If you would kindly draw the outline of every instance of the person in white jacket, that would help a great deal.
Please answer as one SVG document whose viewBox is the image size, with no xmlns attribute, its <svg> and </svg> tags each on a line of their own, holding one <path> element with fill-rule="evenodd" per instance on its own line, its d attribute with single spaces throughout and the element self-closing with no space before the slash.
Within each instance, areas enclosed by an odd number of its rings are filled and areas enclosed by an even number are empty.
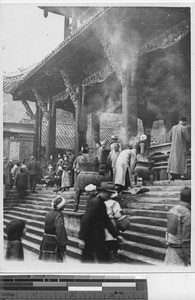
<svg viewBox="0 0 195 300">
<path fill-rule="evenodd" d="M 122 210 L 119 203 L 113 199 L 110 198 L 103 203 L 105 203 L 108 216 L 112 222 L 115 227 L 116 227 L 116 221 L 114 221 L 122 216 L 121 211 L 122 213 Z M 105 235 L 106 245 L 109 251 L 113 262 L 117 262 L 119 260 L 117 252 L 118 252 L 120 245 L 119 247 L 118 237 L 113 237 L 111 233 L 106 229 L 105 230 Z"/>
<path fill-rule="evenodd" d="M 115 183 L 116 189 L 120 192 L 123 190 L 125 190 L 132 186 L 133 182 L 132 184 L 131 176 L 134 169 L 136 163 L 136 159 L 137 151 L 135 146 L 134 143 L 130 143 L 128 147 L 128 149 L 123 150 L 119 155 L 116 162 L 115 169 L 116 173 L 115 174 Z"/>
</svg>

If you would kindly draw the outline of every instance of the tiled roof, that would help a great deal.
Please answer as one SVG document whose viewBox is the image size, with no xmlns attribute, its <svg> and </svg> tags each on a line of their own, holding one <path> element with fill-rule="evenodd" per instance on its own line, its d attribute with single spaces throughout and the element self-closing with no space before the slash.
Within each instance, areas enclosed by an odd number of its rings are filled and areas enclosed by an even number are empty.
<svg viewBox="0 0 195 300">
<path fill-rule="evenodd" d="M 8 94 L 21 82 L 23 81 L 23 80 L 27 75 L 37 64 L 33 64 L 33 65 L 19 72 L 15 73 L 10 73 L 8 74 L 4 72 L 3 77 L 3 91 Z"/>
</svg>

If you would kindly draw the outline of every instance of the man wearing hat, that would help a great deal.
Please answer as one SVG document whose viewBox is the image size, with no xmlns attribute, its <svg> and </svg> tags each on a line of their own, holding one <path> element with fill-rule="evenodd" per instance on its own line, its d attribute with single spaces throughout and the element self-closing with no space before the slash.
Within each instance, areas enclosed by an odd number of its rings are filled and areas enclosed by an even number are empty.
<svg viewBox="0 0 195 300">
<path fill-rule="evenodd" d="M 105 236 L 105 228 L 111 233 L 113 237 L 117 237 L 117 232 L 114 226 L 111 222 L 107 214 L 106 207 L 104 202 L 115 192 L 113 183 L 102 182 L 100 187 L 98 189 L 99 191 L 98 195 L 91 199 L 90 200 L 86 208 L 86 212 L 81 221 L 81 225 L 79 235 L 80 239 L 84 245 L 82 252 L 82 262 L 89 263 L 96 262 L 103 263 L 107 263 L 111 262 L 111 258 L 110 253 L 106 245 Z"/>
<path fill-rule="evenodd" d="M 167 172 L 168 173 L 170 174 L 170 180 L 179 179 L 185 179 L 185 174 L 187 174 L 187 154 L 190 144 L 190 134 L 189 136 L 187 125 L 186 127 L 187 119 L 183 116 L 180 120 L 178 125 L 173 126 L 169 134 L 169 138 L 172 143 L 171 145 L 170 156 L 169 156 Z"/>
<path fill-rule="evenodd" d="M 121 150 L 121 146 L 117 137 L 118 136 L 113 135 L 111 136 L 111 140 L 110 149 L 111 151 L 114 150 L 115 144 L 118 144 L 119 145 L 119 149 Z"/>
<path fill-rule="evenodd" d="M 51 205 L 53 209 L 46 215 L 45 221 L 44 234 L 42 242 L 40 248 L 40 253 L 39 258 L 40 260 L 51 261 L 63 262 L 64 257 L 65 259 L 66 246 L 68 242 L 67 234 L 66 231 L 64 223 L 64 217 L 62 212 L 65 206 L 66 202 L 66 201 L 63 197 L 59 196 L 57 196 L 57 197 L 53 199 Z"/>
<path fill-rule="evenodd" d="M 98 194 L 97 186 L 93 184 L 90 184 L 86 186 L 85 189 L 86 193 L 88 196 L 87 204 L 88 206 L 88 202 Z"/>
<path fill-rule="evenodd" d="M 166 239 L 168 247 L 166 252 L 165 261 L 164 259 L 166 265 L 171 265 L 190 266 L 190 255 L 191 233 L 191 187 L 185 187 L 181 190 L 180 199 L 180 203 L 169 210 L 168 215 L 168 219 L 167 226 Z"/>
</svg>

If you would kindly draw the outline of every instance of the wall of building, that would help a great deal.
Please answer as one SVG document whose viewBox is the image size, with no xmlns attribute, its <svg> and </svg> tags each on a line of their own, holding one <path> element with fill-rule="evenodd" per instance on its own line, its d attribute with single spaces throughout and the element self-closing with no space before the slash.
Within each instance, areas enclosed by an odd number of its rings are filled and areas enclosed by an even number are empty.
<svg viewBox="0 0 195 300">
<path fill-rule="evenodd" d="M 26 124 L 8 123 L 4 123 L 3 142 L 3 155 L 14 162 L 21 161 L 24 159 L 29 160 L 30 160 L 30 156 L 33 154 L 34 134 L 34 129 L 33 125 Z"/>
</svg>

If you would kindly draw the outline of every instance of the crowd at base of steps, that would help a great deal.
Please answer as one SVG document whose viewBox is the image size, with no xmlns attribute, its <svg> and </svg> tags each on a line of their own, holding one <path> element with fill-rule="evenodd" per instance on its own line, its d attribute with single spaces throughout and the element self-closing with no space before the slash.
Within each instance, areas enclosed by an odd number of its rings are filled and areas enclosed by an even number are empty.
<svg viewBox="0 0 195 300">
<path fill-rule="evenodd" d="M 18 193 L 21 198 L 26 196 L 27 185 L 29 185 L 32 193 L 35 193 L 36 185 L 40 181 L 44 182 L 46 188 L 49 186 L 55 186 L 55 193 L 68 191 L 70 187 L 74 187 L 76 191 L 76 200 L 77 204 L 75 208 L 78 208 L 80 196 L 86 186 L 91 183 L 97 185 L 102 181 L 111 181 L 115 183 L 115 188 L 119 192 L 131 188 L 137 184 L 137 178 L 141 177 L 144 186 L 148 180 L 152 185 L 154 176 L 153 166 L 154 162 L 149 154 L 149 141 L 147 135 L 143 134 L 137 137 L 132 137 L 127 145 L 121 145 L 117 136 L 111 136 L 111 145 L 107 144 L 106 140 L 96 144 L 96 149 L 92 149 L 85 142 L 82 146 L 80 152 L 76 158 L 69 148 L 63 156 L 59 153 L 56 160 L 52 154 L 44 166 L 41 166 L 34 156 L 31 157 L 31 161 L 27 164 L 25 159 L 21 162 L 17 162 L 13 165 L 11 160 L 4 158 L 3 167 L 4 192 L 13 187 Z M 184 179 L 187 172 L 187 157 L 190 147 L 190 136 L 188 130 L 186 117 L 182 117 L 177 125 L 173 126 L 169 136 L 171 143 L 171 148 L 168 163 L 167 172 L 171 181 L 179 178 Z M 87 164 L 93 169 L 83 169 L 83 164 Z M 89 170 L 92 173 L 88 174 Z"/>
</svg>

